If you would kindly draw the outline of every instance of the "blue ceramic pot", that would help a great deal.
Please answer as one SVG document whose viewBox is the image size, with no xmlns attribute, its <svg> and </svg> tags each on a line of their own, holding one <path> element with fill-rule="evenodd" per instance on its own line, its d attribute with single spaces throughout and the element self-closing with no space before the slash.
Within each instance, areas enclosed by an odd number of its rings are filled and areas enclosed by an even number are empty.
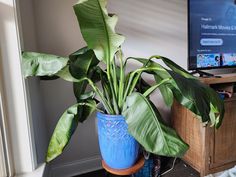
<svg viewBox="0 0 236 177">
<path fill-rule="evenodd" d="M 120 115 L 109 115 L 98 112 L 97 114 L 98 122 L 98 132 L 99 144 L 102 157 L 108 166 L 114 169 L 124 169 L 129 168 L 134 165 L 138 157 L 139 149 L 139 145 L 137 141 L 128 133 L 128 126 L 126 122 L 124 117 Z"/>
</svg>

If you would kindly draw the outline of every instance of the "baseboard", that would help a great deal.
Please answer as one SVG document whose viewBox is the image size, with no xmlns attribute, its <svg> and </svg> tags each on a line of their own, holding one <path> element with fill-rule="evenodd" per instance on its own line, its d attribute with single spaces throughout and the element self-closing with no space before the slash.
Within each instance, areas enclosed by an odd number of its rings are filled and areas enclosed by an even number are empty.
<svg viewBox="0 0 236 177">
<path fill-rule="evenodd" d="M 54 166 L 51 166 L 50 175 L 50 177 L 71 177 L 94 171 L 101 169 L 102 169 L 101 162 L 101 158 L 98 154 L 97 156 L 92 157 L 68 163 Z"/>
<path fill-rule="evenodd" d="M 39 165 L 38 168 L 31 172 L 23 174 L 13 176 L 16 177 L 49 177 L 48 171 L 49 173 L 50 168 L 48 164 L 42 163 L 44 164 Z"/>
</svg>

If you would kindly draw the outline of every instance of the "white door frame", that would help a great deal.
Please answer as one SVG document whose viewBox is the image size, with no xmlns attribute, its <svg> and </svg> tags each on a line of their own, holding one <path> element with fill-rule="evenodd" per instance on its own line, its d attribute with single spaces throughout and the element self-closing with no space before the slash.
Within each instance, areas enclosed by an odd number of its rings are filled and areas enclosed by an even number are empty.
<svg viewBox="0 0 236 177">
<path fill-rule="evenodd" d="M 3 142 L 2 135 L 1 126 L 0 128 L 0 177 L 7 177 L 7 171 L 5 160 L 6 162 L 5 158 L 5 155 L 3 147 Z M 1 114 L 0 115 L 0 120 L 1 118 Z M 0 111 L 1 112 L 1 109 Z"/>
<path fill-rule="evenodd" d="M 10 175 L 20 174 L 24 173 L 31 172 L 37 167 L 37 161 L 36 157 L 33 130 L 31 116 L 30 111 L 27 100 L 26 91 L 25 81 L 22 75 L 20 54 L 21 56 L 21 50 L 18 23 L 16 9 L 16 5 L 15 0 L 0 0 L 0 75 L 1 89 L 0 91 L 4 98 L 2 101 L 4 115 L 3 119 L 4 121 L 5 133 L 11 136 L 7 137 L 9 141 L 7 149 L 9 154 L 12 155 L 13 162 L 10 169 L 11 170 Z M 10 132 L 6 132 L 7 129 Z"/>
<path fill-rule="evenodd" d="M 3 100 L 4 100 L 3 96 L 2 77 L 0 77 L 0 167 L 0 177 L 5 176 L 12 176 L 13 174 L 14 169 L 12 165 L 13 165 L 12 160 L 11 154 L 10 139 L 9 132 L 7 128 L 6 117 L 4 110 L 5 110 L 5 106 Z M 0 62 L 1 60 L 1 54 L 0 56 Z"/>
</svg>

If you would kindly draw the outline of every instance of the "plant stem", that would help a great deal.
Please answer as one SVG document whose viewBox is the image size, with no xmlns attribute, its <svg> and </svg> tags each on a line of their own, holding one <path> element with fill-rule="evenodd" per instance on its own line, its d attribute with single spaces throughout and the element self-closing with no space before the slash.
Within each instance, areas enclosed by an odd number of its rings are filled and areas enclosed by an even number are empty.
<svg viewBox="0 0 236 177">
<path fill-rule="evenodd" d="M 119 86 L 118 101 L 118 105 L 120 109 L 121 109 L 123 101 L 124 87 L 124 81 L 125 77 L 124 68 L 123 61 L 122 52 L 121 50 L 119 51 L 120 57 L 119 55 L 120 65 L 120 79 Z"/>
<path fill-rule="evenodd" d="M 155 67 L 143 67 L 141 68 L 140 68 L 131 73 L 129 80 L 124 96 L 124 102 L 126 99 L 126 97 L 130 95 L 133 91 L 138 80 L 140 76 L 143 71 L 153 71 L 162 70 L 161 68 Z M 134 78 L 136 74 L 139 74 L 135 77 L 137 78 Z M 132 82 L 134 79 L 134 83 L 132 84 Z M 131 87 L 131 83 L 132 85 Z"/>
<path fill-rule="evenodd" d="M 128 57 L 125 61 L 124 66 L 125 68 L 129 60 L 134 59 L 136 58 L 134 57 Z M 137 59 L 148 60 L 145 58 L 139 58 Z"/>
<path fill-rule="evenodd" d="M 137 74 L 134 78 L 131 86 L 129 90 L 128 95 L 130 95 L 133 91 L 138 81 L 141 76 L 141 73 L 143 72 L 141 72 Z"/>
<path fill-rule="evenodd" d="M 112 77 L 114 89 L 114 91 L 117 98 L 118 92 L 118 84 L 117 80 L 116 67 L 115 60 L 113 60 L 112 63 Z"/>
<path fill-rule="evenodd" d="M 101 85 L 103 90 L 103 92 L 105 96 L 104 96 L 106 99 L 111 108 L 112 108 L 112 102 L 111 104 L 112 98 L 111 100 L 109 92 L 110 90 L 109 86 L 104 79 L 104 76 L 102 72 L 100 74 L 101 81 Z M 107 76 L 107 73 L 106 74 Z"/>
<path fill-rule="evenodd" d="M 130 95 L 133 91 L 142 73 L 142 71 L 140 72 L 135 72 L 133 73 L 138 73 L 135 77 L 134 79 L 134 76 L 135 74 L 130 77 L 131 81 L 130 79 L 129 82 L 127 89 L 126 88 L 125 98 Z M 152 58 L 150 58 L 144 63 L 142 68 L 146 68 L 146 67 Z M 134 58 L 132 57 L 130 57 L 126 59 L 125 65 L 125 67 L 128 61 L 129 60 Z M 145 58 L 141 58 L 139 59 L 143 59 Z M 130 87 L 131 82 L 132 84 Z"/>
<path fill-rule="evenodd" d="M 109 104 L 104 96 L 100 90 L 96 87 L 92 81 L 93 80 L 91 80 L 88 78 L 84 78 L 84 80 L 87 80 L 89 84 L 90 86 L 91 84 L 91 86 L 95 92 L 96 94 L 97 92 L 97 94 L 100 98 L 103 104 L 103 105 L 106 110 L 108 114 L 114 114 L 114 112 L 111 106 L 110 104 L 109 106 Z"/>
<path fill-rule="evenodd" d="M 110 85 L 112 93 L 112 99 L 115 112 L 118 116 L 119 113 L 118 101 L 117 99 L 118 93 L 118 89 L 117 78 L 116 69 L 115 60 L 112 60 L 112 75 L 113 85 Z"/>
<path fill-rule="evenodd" d="M 170 79 L 171 78 L 167 78 L 163 80 L 159 83 L 157 84 L 156 84 L 148 89 L 143 95 L 143 96 L 147 97 L 148 96 L 154 91 L 161 85 L 169 81 Z"/>
<path fill-rule="evenodd" d="M 103 93 L 105 96 L 104 96 L 108 102 L 109 105 L 112 105 L 110 96 L 108 91 L 108 87 L 109 86 L 105 85 L 106 84 L 102 82 L 101 85 L 102 85 Z"/>
<path fill-rule="evenodd" d="M 132 72 L 134 73 L 131 73 L 128 83 L 127 87 L 125 91 L 125 92 L 123 99 L 123 103 L 125 101 L 127 96 L 128 96 L 128 91 L 129 93 L 130 86 L 134 77 L 136 73 Z"/>
<path fill-rule="evenodd" d="M 118 87 L 117 84 L 117 80 L 115 70 L 115 64 L 113 59 L 111 64 L 111 62 L 109 63 L 107 63 L 107 76 L 109 84 L 109 88 L 111 92 L 112 96 L 112 100 L 113 106 L 115 113 L 116 114 L 118 115 L 119 114 L 119 110 L 117 100 L 116 93 L 114 88 L 118 89 L 116 88 Z M 113 69 L 112 67 L 112 63 L 114 67 Z M 114 81 L 114 85 L 113 83 L 112 81 Z"/>
</svg>

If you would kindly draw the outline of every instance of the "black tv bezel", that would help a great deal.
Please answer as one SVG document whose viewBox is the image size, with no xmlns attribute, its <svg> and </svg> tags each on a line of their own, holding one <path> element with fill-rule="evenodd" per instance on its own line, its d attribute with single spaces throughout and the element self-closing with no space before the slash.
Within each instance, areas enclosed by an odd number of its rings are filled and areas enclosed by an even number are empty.
<svg viewBox="0 0 236 177">
<path fill-rule="evenodd" d="M 187 9 L 188 7 L 187 11 L 188 15 L 187 14 L 188 18 L 187 16 L 188 26 L 187 24 L 188 28 L 188 37 L 187 35 L 188 41 L 188 50 L 187 54 L 188 52 L 187 66 L 189 71 L 198 70 L 204 70 L 219 69 L 234 68 L 236 68 L 236 65 L 232 66 L 225 66 L 209 67 L 200 67 L 202 68 L 195 67 L 195 68 L 190 66 L 190 59 L 191 61 L 190 52 L 190 1 L 192 0 L 188 0 L 187 3 Z M 196 55 L 195 57 L 197 57 Z"/>
</svg>

